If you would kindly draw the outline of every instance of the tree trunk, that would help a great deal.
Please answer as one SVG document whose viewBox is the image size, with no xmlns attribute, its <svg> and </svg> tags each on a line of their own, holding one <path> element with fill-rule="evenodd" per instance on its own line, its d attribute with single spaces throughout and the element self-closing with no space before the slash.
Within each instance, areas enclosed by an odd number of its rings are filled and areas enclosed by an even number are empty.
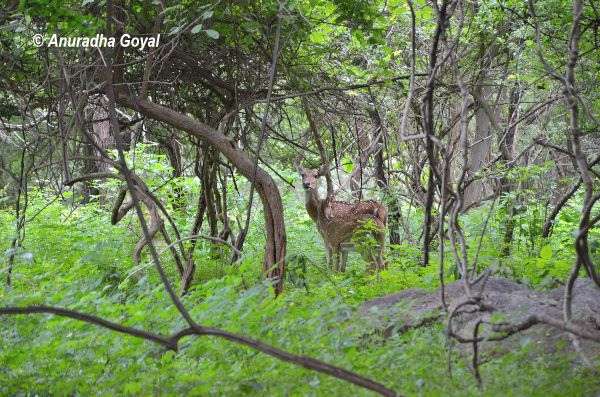
<svg viewBox="0 0 600 397">
<path fill-rule="evenodd" d="M 378 144 L 379 148 L 374 157 L 375 165 L 375 173 L 377 185 L 381 188 L 384 194 L 386 206 L 388 207 L 388 232 L 390 244 L 400 244 L 400 211 L 398 198 L 394 196 L 390 190 L 389 182 L 386 176 L 384 157 L 384 152 L 385 142 L 384 135 L 385 133 L 381 117 L 377 109 L 374 95 L 371 92 L 371 100 L 373 103 L 373 107 L 367 110 L 375 126 L 375 130 L 374 137 L 378 137 Z"/>
<path fill-rule="evenodd" d="M 171 109 L 144 99 L 132 98 L 121 94 L 118 99 L 119 103 L 146 116 L 155 120 L 164 122 L 178 129 L 182 130 L 207 143 L 223 155 L 247 178 L 253 183 L 262 201 L 264 212 L 266 238 L 263 268 L 265 275 L 273 281 L 276 294 L 280 293 L 283 288 L 285 268 L 286 237 L 282 203 L 280 194 L 276 184 L 269 174 L 260 168 L 254 169 L 254 163 L 245 153 L 236 148 L 234 144 L 223 134 L 209 126 L 184 114 L 175 111 Z"/>
<path fill-rule="evenodd" d="M 497 117 L 497 111 L 496 107 L 492 102 L 494 93 L 488 86 L 484 86 L 476 90 L 476 101 L 479 105 L 475 114 L 475 135 L 469 155 L 468 166 L 470 175 L 474 175 L 488 162 L 491 151 L 492 137 L 492 126 L 497 123 L 491 119 Z M 464 207 L 467 208 L 481 200 L 489 194 L 489 188 L 480 180 L 476 180 L 465 189 L 464 198 Z M 485 83 L 487 79 L 482 80 Z"/>
<path fill-rule="evenodd" d="M 513 167 L 512 161 L 514 157 L 514 145 L 517 127 L 515 123 L 519 116 L 519 105 L 521 94 L 519 87 L 516 84 L 511 90 L 509 101 L 509 110 L 507 128 L 504 134 L 500 136 L 499 143 L 502 159 L 509 169 Z M 515 208 L 515 204 L 511 201 L 507 203 L 507 216 L 506 223 L 501 250 L 501 256 L 506 257 L 510 254 L 510 250 L 514 234 L 514 229 L 515 225 L 514 218 L 516 214 Z M 513 183 L 506 178 L 502 178 L 500 182 L 500 193 L 507 193 L 514 189 Z"/>
</svg>

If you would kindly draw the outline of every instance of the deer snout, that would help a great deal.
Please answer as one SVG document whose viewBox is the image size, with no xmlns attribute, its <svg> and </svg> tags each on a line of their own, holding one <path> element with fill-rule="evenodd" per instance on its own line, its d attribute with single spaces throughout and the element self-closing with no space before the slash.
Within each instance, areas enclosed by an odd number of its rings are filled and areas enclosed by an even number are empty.
<svg viewBox="0 0 600 397">
<path fill-rule="evenodd" d="M 310 183 L 308 182 L 303 182 L 303 184 L 302 184 L 304 189 L 309 189 L 310 187 Z"/>
</svg>

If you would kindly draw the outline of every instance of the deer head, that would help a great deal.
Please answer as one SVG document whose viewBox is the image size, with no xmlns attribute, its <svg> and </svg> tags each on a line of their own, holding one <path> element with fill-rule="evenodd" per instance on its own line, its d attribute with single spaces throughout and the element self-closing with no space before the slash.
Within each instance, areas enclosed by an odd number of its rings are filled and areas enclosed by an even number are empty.
<svg viewBox="0 0 600 397">
<path fill-rule="evenodd" d="M 322 166 L 318 169 L 308 169 L 303 167 L 302 165 L 298 164 L 297 167 L 299 173 L 302 179 L 302 185 L 305 191 L 310 190 L 315 190 L 318 186 L 318 182 L 319 178 L 323 176 L 325 171 L 325 166 Z"/>
<path fill-rule="evenodd" d="M 306 190 L 312 190 L 317 188 L 318 184 L 318 180 L 320 176 L 318 170 L 301 168 L 300 167 L 299 172 L 302 179 L 302 187 Z"/>
<path fill-rule="evenodd" d="M 318 182 L 320 177 L 323 176 L 323 167 L 316 169 L 310 169 L 303 167 L 299 161 L 294 163 L 302 179 L 302 184 L 305 194 L 305 205 L 307 212 L 316 223 L 324 201 L 324 200 L 319 197 L 318 190 Z"/>
</svg>

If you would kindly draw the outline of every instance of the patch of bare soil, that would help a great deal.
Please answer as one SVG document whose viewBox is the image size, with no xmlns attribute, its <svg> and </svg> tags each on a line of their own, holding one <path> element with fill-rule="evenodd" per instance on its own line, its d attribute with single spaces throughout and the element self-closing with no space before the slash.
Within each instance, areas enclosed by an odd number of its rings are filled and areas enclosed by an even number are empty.
<svg viewBox="0 0 600 397">
<path fill-rule="evenodd" d="M 519 323 L 531 315 L 544 315 L 562 321 L 563 317 L 562 304 L 564 286 L 548 291 L 536 291 L 510 280 L 502 278 L 490 278 L 485 285 L 482 296 L 482 301 L 495 310 L 463 314 L 453 320 L 453 328 L 457 334 L 465 338 L 472 338 L 475 324 L 480 320 Z M 432 292 L 416 289 L 412 289 L 366 302 L 360 307 L 360 313 L 386 336 L 435 322 L 447 320 L 441 302 L 439 290 Z M 489 354 L 502 354 L 519 347 L 524 343 L 534 343 L 538 348 L 532 350 L 539 353 L 562 351 L 575 351 L 570 338 L 564 331 L 545 324 L 538 324 L 503 340 L 494 342 L 489 341 L 479 344 L 482 351 Z M 580 279 L 575 283 L 573 305 L 573 320 L 575 324 L 600 333 L 600 290 L 588 279 Z M 450 310 L 466 298 L 461 280 L 447 285 L 445 289 L 446 301 Z M 581 348 L 587 357 L 597 360 L 600 356 L 600 343 L 581 339 Z M 488 326 L 480 335 L 495 335 Z M 473 291 L 478 292 L 480 287 L 475 286 Z"/>
</svg>

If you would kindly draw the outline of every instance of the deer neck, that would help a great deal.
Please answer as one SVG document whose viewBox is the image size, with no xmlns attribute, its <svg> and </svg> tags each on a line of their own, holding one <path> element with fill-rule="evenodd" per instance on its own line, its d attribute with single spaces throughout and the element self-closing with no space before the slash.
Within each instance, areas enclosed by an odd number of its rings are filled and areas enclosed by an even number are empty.
<svg viewBox="0 0 600 397">
<path fill-rule="evenodd" d="M 317 189 L 310 189 L 305 191 L 305 205 L 307 212 L 312 219 L 316 222 L 318 218 L 319 210 L 323 200 L 320 199 L 318 195 Z"/>
</svg>

